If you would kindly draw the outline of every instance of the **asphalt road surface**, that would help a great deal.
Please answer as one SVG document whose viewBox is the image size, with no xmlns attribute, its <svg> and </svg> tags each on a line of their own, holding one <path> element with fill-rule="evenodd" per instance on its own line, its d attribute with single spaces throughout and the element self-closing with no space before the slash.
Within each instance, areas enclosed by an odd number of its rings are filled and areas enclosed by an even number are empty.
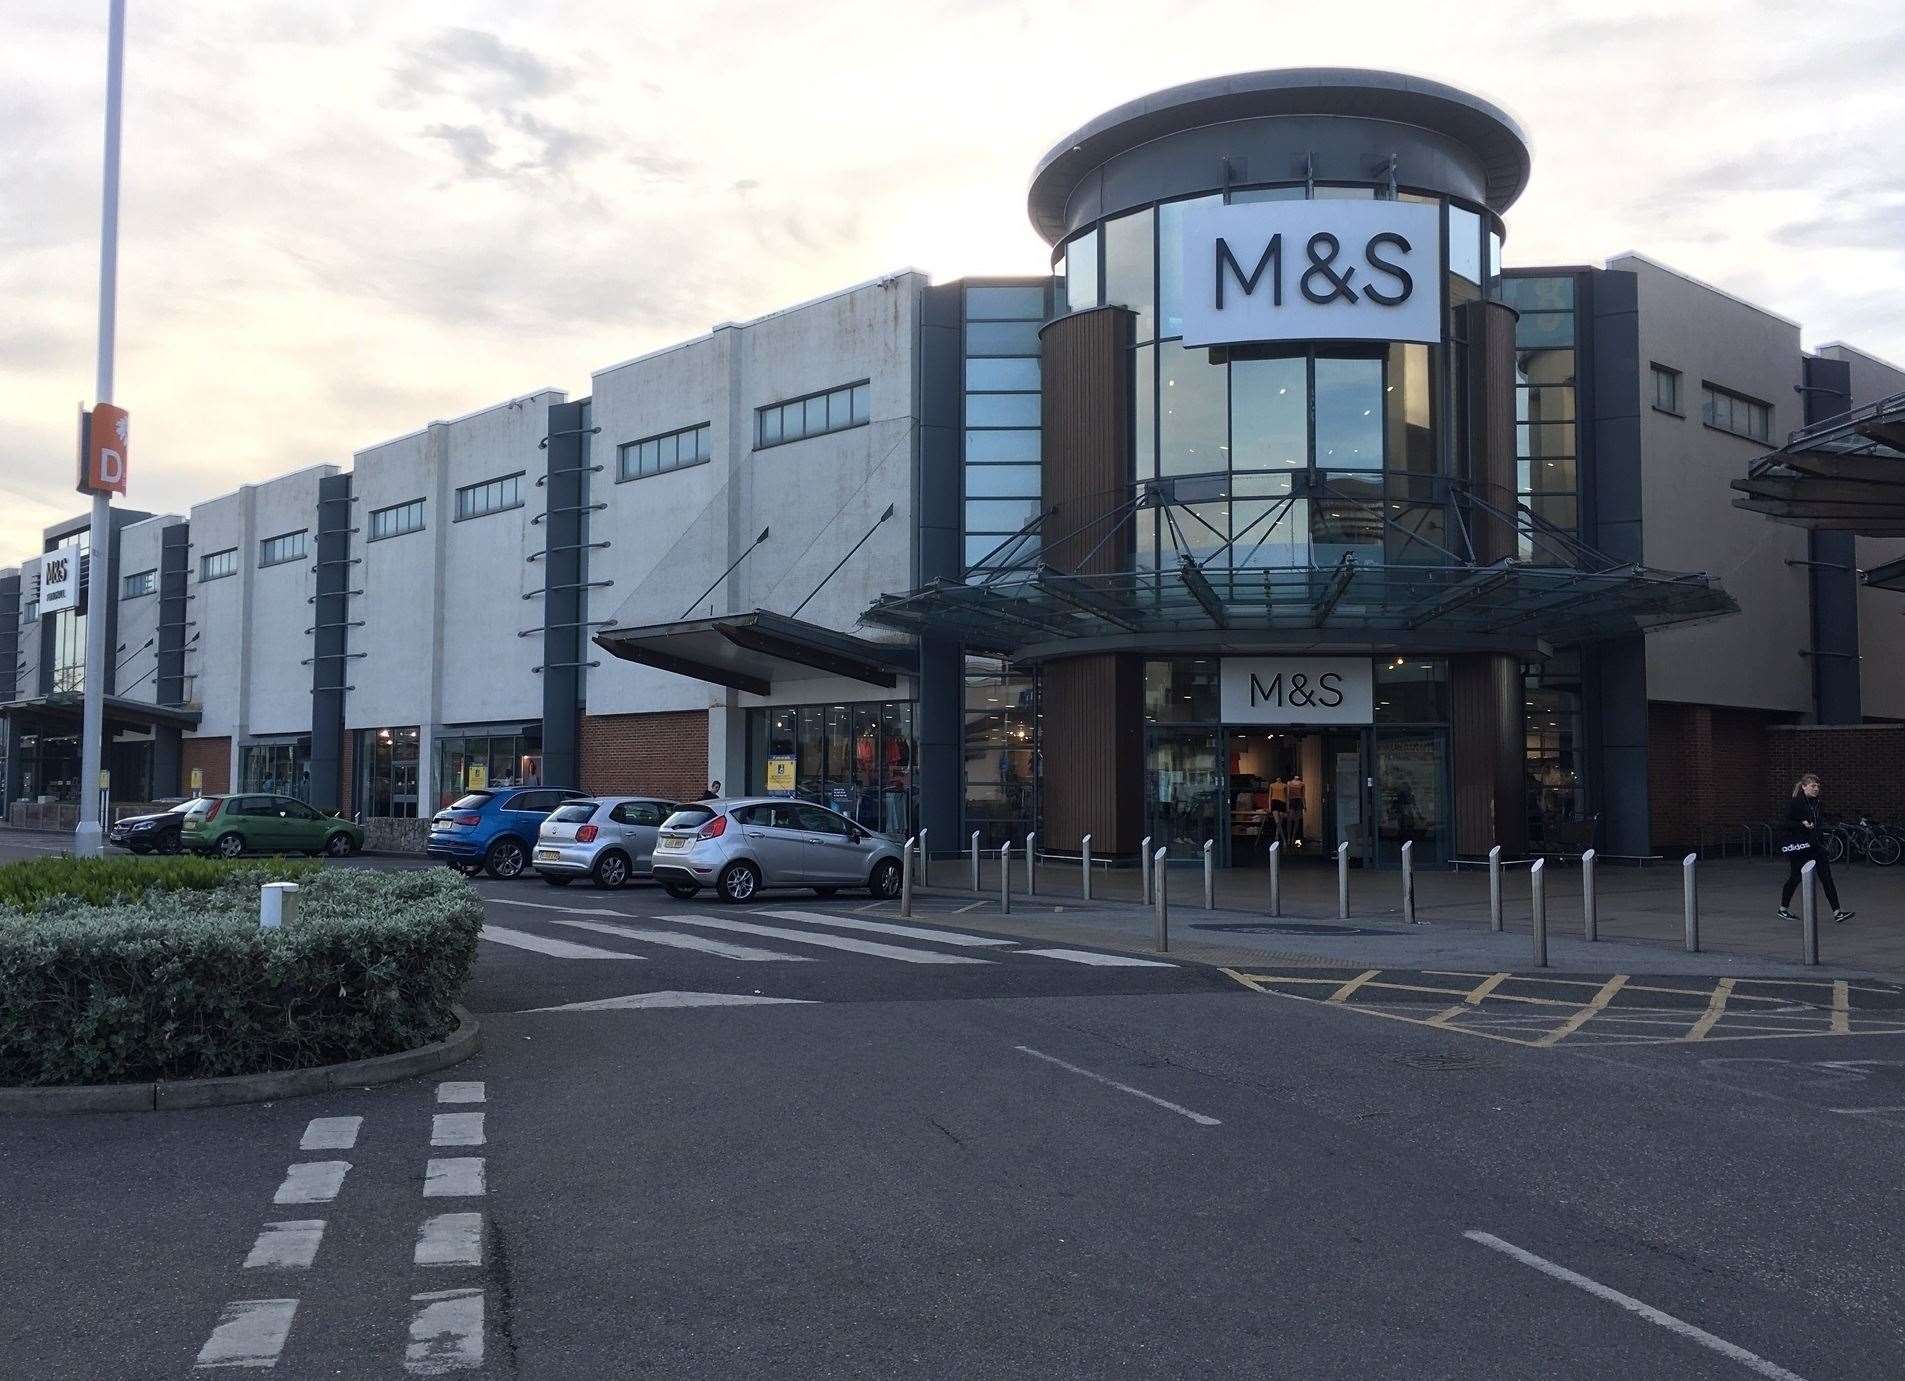
<svg viewBox="0 0 1905 1381">
<path fill-rule="evenodd" d="M 1269 968 L 1247 974 L 1040 938 L 1035 915 L 1018 934 L 938 909 L 906 921 L 863 898 L 786 895 L 741 909 L 659 893 L 483 882 L 489 925 L 469 1000 L 487 1032 L 480 1057 L 429 1079 L 255 1107 L 1 1121 L 0 1375 L 50 1379 L 262 1374 L 301 1377 L 804 1377 L 1883 1378 L 1905 1375 L 1905 1263 L 1898 1190 L 1905 1157 L 1905 1035 L 1841 1030 L 1829 1011 L 1803 1034 L 1685 1036 L 1706 1009 L 1689 997 L 1685 1021 L 1626 1041 L 1540 1043 L 1445 1023 L 1392 972 L 1336 1003 Z M 1429 991 L 1461 978 L 1416 975 Z"/>
</svg>

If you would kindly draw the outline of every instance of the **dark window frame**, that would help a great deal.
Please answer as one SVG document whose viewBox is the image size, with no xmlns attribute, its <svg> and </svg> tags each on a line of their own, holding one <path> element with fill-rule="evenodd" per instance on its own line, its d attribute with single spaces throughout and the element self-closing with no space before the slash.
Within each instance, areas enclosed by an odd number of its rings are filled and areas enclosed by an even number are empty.
<svg viewBox="0 0 1905 1381">
<path fill-rule="evenodd" d="M 652 478 L 712 462 L 712 421 L 704 422 L 643 437 L 618 445 L 616 484 Z M 665 441 L 676 439 L 677 460 L 650 472 L 630 468 L 630 459 L 637 457 L 642 446 Z M 706 455 L 699 454 L 701 447 L 697 441 L 697 458 L 683 463 L 679 458 L 679 438 L 693 436 L 703 432 L 707 433 Z"/>
<path fill-rule="evenodd" d="M 871 378 L 867 377 L 842 385 L 838 385 L 783 399 L 756 407 L 752 450 L 759 451 L 789 445 L 820 436 L 836 434 L 871 424 L 870 388 Z M 830 400 L 839 393 L 847 396 L 849 420 L 839 426 L 831 425 L 831 407 L 828 424 L 818 430 L 806 430 L 803 422 L 800 435 L 789 437 L 786 433 L 787 409 L 799 406 L 804 412 L 805 405 L 817 399 Z M 868 390 L 866 416 L 857 420 L 853 419 L 852 396 L 854 391 L 863 388 Z M 780 423 L 780 433 L 774 441 L 765 440 L 764 420 L 769 413 L 775 413 Z"/>
<path fill-rule="evenodd" d="M 1650 361 L 1650 381 L 1653 385 L 1652 409 L 1667 415 L 1684 419 L 1685 415 L 1682 387 L 1683 375 L 1681 371 Z M 1660 383 L 1663 378 L 1670 381 L 1672 398 L 1675 406 L 1669 407 L 1660 402 Z"/>
<path fill-rule="evenodd" d="M 157 590 L 157 570 L 156 568 L 128 574 L 122 578 L 121 599 L 139 598 L 155 594 Z M 138 588 L 134 588 L 134 582 L 141 582 Z"/>
<path fill-rule="evenodd" d="M 526 471 L 517 471 L 472 484 L 458 487 L 454 492 L 454 522 L 469 521 L 524 507 L 521 481 Z M 514 501 L 465 512 L 465 497 L 511 481 L 516 481 Z"/>
<path fill-rule="evenodd" d="M 308 528 L 295 530 L 259 540 L 258 565 L 260 569 L 299 561 L 308 554 Z M 278 550 L 278 544 L 290 544 L 296 538 L 295 550 L 288 547 Z"/>
<path fill-rule="evenodd" d="M 199 562 L 199 582 L 232 577 L 238 573 L 237 548 L 233 547 L 201 555 Z M 214 568 L 215 561 L 219 565 Z"/>
<path fill-rule="evenodd" d="M 1770 444 L 1774 411 L 1772 403 L 1703 378 L 1702 385 L 1703 392 L 1701 417 L 1703 426 L 1723 434 L 1759 443 Z M 1763 434 L 1722 425 L 1714 421 L 1712 403 L 1715 397 L 1724 397 L 1731 403 L 1744 403 L 1749 407 L 1764 410 L 1765 430 Z"/>
<path fill-rule="evenodd" d="M 371 511 L 367 523 L 367 542 L 381 541 L 425 530 L 427 523 L 424 496 Z M 378 532 L 378 520 L 388 514 L 401 514 L 413 509 L 417 512 L 417 520 L 414 526 L 398 526 L 386 532 Z"/>
</svg>

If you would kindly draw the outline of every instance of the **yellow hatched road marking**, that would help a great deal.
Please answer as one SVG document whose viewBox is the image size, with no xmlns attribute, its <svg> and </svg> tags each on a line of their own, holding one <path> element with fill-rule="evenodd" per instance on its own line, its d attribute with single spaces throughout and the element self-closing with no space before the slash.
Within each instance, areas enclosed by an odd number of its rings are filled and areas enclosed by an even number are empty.
<svg viewBox="0 0 1905 1381">
<path fill-rule="evenodd" d="M 1380 974 L 1382 970 L 1366 970 L 1359 977 L 1343 984 L 1326 1001 L 1333 1003 L 1342 1003 L 1359 989 Z"/>
<path fill-rule="evenodd" d="M 1505 980 L 1512 976 L 1509 972 L 1493 973 L 1468 993 L 1464 999 L 1465 1004 L 1478 1005 Z"/>
<path fill-rule="evenodd" d="M 1849 990 L 1847 982 L 1843 980 L 1837 980 L 1833 982 L 1831 1028 L 1834 1033 L 1846 1033 L 1850 1032 L 1849 1013 Z"/>
<path fill-rule="evenodd" d="M 1474 1010 L 1465 1002 L 1449 1007 L 1427 1022 L 1430 1026 L 1445 1027 L 1452 1025 L 1456 1017 Z"/>
<path fill-rule="evenodd" d="M 1627 982 L 1627 975 L 1616 975 L 1608 980 L 1583 1007 L 1540 1041 L 1541 1045 L 1553 1045 L 1572 1034 L 1603 1009 L 1613 997 Z"/>
<path fill-rule="evenodd" d="M 1707 1009 L 1688 1031 L 1684 1039 L 1688 1041 L 1698 1041 L 1704 1039 L 1724 1013 L 1727 1001 L 1732 992 L 1734 981 L 1731 977 L 1718 980 L 1712 992 Z"/>
</svg>

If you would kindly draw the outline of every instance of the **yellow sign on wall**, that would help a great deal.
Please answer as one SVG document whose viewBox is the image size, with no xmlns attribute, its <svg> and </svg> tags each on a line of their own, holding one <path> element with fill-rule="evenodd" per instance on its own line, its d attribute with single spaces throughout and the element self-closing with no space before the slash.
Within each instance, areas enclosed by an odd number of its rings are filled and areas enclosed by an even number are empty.
<svg viewBox="0 0 1905 1381">
<path fill-rule="evenodd" d="M 466 770 L 467 788 L 471 790 L 481 790 L 487 788 L 487 766 L 483 763 L 470 763 Z"/>
<path fill-rule="evenodd" d="M 190 770 L 189 777 L 189 787 L 192 794 L 196 796 L 202 793 L 203 783 L 203 769 L 195 767 Z"/>
<path fill-rule="evenodd" d="M 767 758 L 765 790 L 770 795 L 791 795 L 795 792 L 796 776 L 796 758 L 791 755 L 775 755 Z"/>
</svg>

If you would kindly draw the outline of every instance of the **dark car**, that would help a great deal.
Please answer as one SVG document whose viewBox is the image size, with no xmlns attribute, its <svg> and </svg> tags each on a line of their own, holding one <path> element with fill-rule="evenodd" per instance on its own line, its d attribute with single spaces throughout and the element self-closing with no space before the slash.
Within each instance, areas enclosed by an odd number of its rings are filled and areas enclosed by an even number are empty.
<svg viewBox="0 0 1905 1381">
<path fill-rule="evenodd" d="M 580 790 L 538 786 L 509 788 L 487 788 L 469 792 L 432 818 L 425 855 L 472 874 L 486 870 L 493 878 L 512 879 L 522 875 L 530 865 L 533 848 L 544 819 L 564 802 L 585 795 Z"/>
<path fill-rule="evenodd" d="M 181 848 L 181 827 L 184 815 L 196 804 L 196 798 L 177 798 L 154 803 L 167 806 L 163 811 L 134 816 L 123 817 L 112 824 L 107 837 L 110 844 L 127 849 L 136 854 L 157 853 L 178 853 Z"/>
</svg>

